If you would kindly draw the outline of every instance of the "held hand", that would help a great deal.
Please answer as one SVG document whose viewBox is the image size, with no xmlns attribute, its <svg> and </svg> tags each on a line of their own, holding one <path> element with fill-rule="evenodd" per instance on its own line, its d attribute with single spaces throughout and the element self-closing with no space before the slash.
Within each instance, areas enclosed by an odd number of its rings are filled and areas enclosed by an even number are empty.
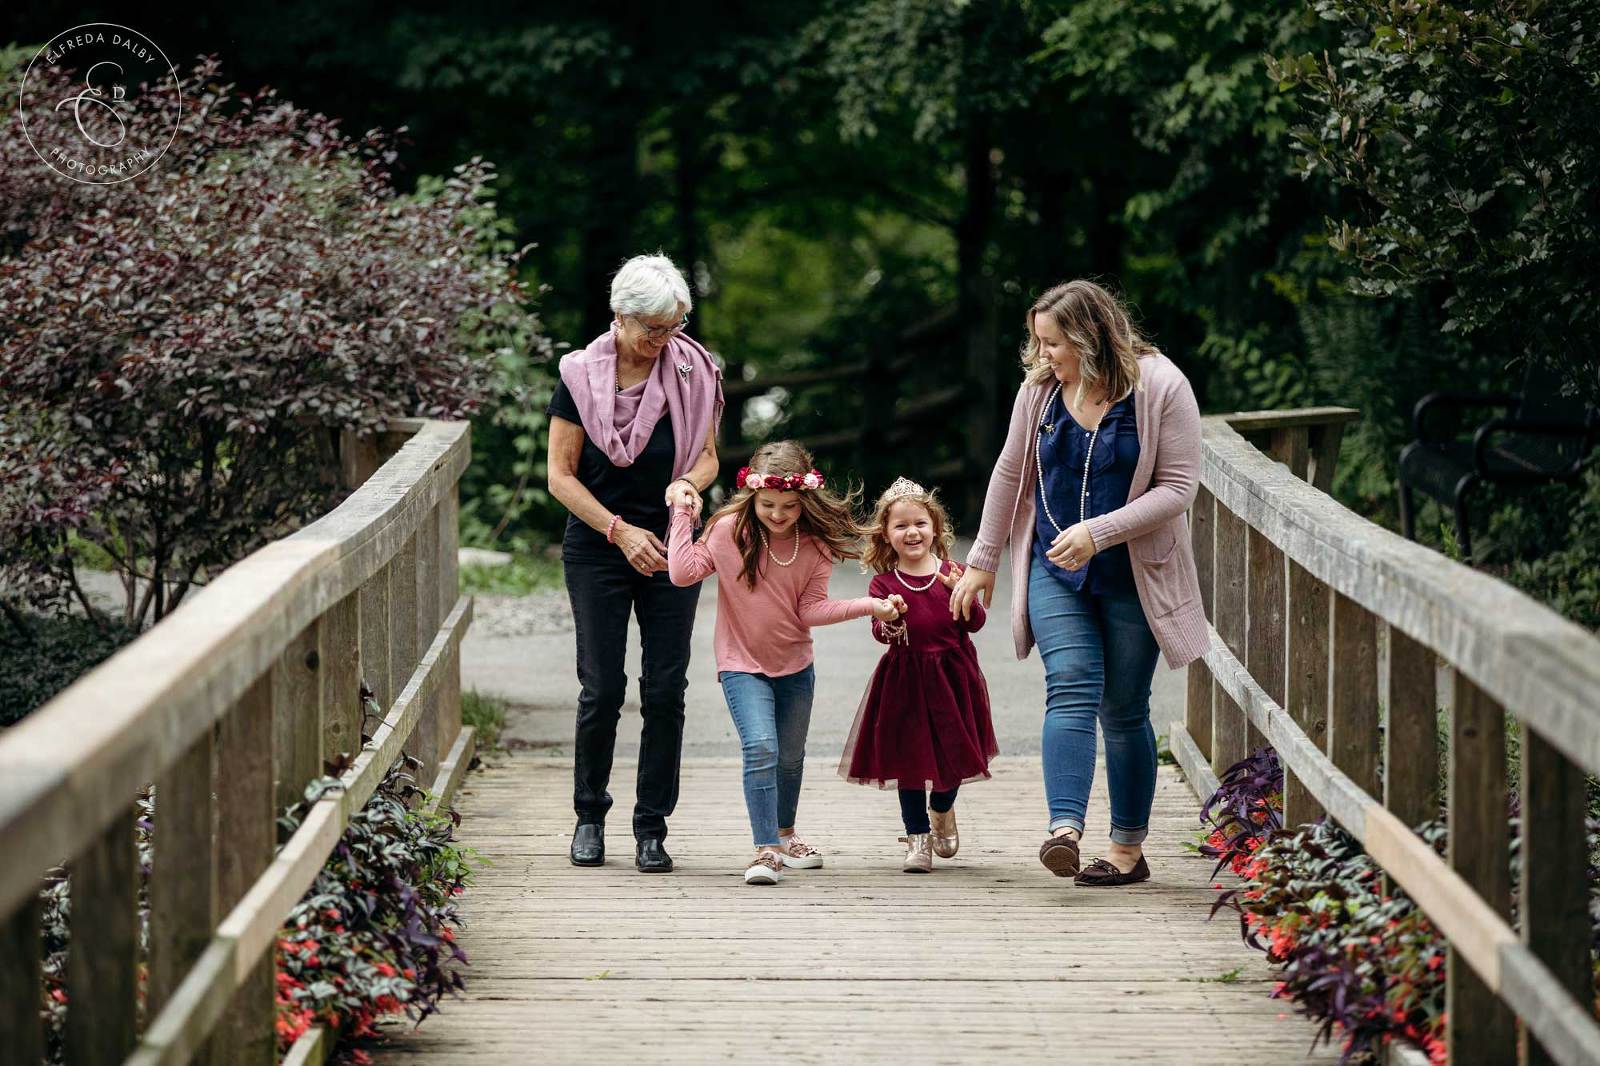
<svg viewBox="0 0 1600 1066">
<path fill-rule="evenodd" d="M 666 569 L 665 548 L 653 533 L 619 521 L 613 535 L 614 542 L 634 568 L 640 573 L 646 575 Z"/>
<path fill-rule="evenodd" d="M 948 571 L 940 573 L 938 579 L 947 589 L 954 590 L 964 571 L 963 566 L 952 562 Z"/>
<path fill-rule="evenodd" d="M 881 622 L 893 622 L 899 617 L 900 609 L 889 599 L 875 599 L 872 611 L 873 617 Z"/>
<path fill-rule="evenodd" d="M 665 501 L 669 508 L 680 506 L 688 508 L 692 516 L 698 518 L 704 503 L 700 495 L 686 479 L 680 478 L 670 483 L 666 488 Z"/>
<path fill-rule="evenodd" d="M 961 620 L 971 620 L 971 607 L 975 599 L 981 595 L 983 606 L 988 609 L 992 602 L 995 577 L 995 573 L 970 566 L 965 568 L 950 595 L 951 618 Z"/>
<path fill-rule="evenodd" d="M 1095 544 L 1084 523 L 1077 523 L 1056 536 L 1046 554 L 1049 560 L 1059 566 L 1070 571 L 1075 571 L 1084 568 L 1097 551 Z"/>
<path fill-rule="evenodd" d="M 899 615 L 903 616 L 908 610 L 906 602 L 901 594 L 891 594 L 887 599 L 895 608 Z"/>
</svg>

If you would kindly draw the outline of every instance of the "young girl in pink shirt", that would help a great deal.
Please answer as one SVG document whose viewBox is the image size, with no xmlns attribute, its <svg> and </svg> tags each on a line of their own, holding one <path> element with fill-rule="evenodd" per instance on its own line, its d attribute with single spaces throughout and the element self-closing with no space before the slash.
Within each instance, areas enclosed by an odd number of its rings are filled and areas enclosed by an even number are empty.
<svg viewBox="0 0 1600 1066">
<path fill-rule="evenodd" d="M 852 514 L 853 496 L 830 492 L 807 450 L 793 441 L 763 445 L 738 475 L 736 495 L 709 519 L 700 541 L 693 540 L 694 505 L 675 505 L 670 523 L 667 554 L 670 579 L 683 587 L 717 574 L 718 610 L 714 645 L 720 682 L 741 740 L 745 797 L 757 853 L 743 875 L 747 884 L 770 885 L 780 880 L 784 869 L 821 867 L 822 853 L 794 833 L 814 686 L 813 651 L 810 628 L 869 616 L 893 622 L 905 607 L 898 597 L 829 600 L 828 581 L 835 561 L 858 557 L 861 531 Z"/>
</svg>

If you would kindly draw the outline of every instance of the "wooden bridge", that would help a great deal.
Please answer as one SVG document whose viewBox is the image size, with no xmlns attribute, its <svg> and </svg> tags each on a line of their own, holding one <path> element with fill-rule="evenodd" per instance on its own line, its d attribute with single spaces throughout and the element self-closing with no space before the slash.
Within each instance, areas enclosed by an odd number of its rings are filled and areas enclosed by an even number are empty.
<svg viewBox="0 0 1600 1066">
<path fill-rule="evenodd" d="M 1267 995 L 1272 974 L 1227 921 L 1208 923 L 1210 864 L 1184 852 L 1215 771 L 1269 741 L 1289 766 L 1288 817 L 1301 821 L 1324 809 L 1350 830 L 1448 937 L 1451 1061 L 1600 1063 L 1600 1036 L 1591 1015 L 1583 784 L 1600 766 L 1600 641 L 1510 589 L 1358 519 L 1324 495 L 1347 412 L 1322 410 L 1207 419 L 1203 486 L 1191 517 L 1204 592 L 1217 635 L 1203 666 L 1190 669 L 1186 721 L 1172 736 L 1185 778 L 1163 768 L 1148 846 L 1157 880 L 1120 892 L 1074 889 L 1038 868 L 1038 767 L 1020 758 L 962 796 L 963 854 L 926 879 L 904 878 L 885 852 L 896 812 L 815 766 L 803 810 L 825 813 L 831 862 L 763 892 L 745 887 L 728 859 L 748 850 L 735 760 L 689 759 L 672 842 L 680 871 L 663 879 L 637 876 L 619 839 L 608 869 L 576 871 L 565 863 L 571 777 L 566 761 L 519 754 L 466 779 L 463 838 L 495 862 L 465 898 L 470 992 L 414 1033 L 396 1033 L 387 1061 L 715 1061 L 763 1053 L 806 1062 L 965 1061 L 990 1053 L 1020 1061 L 1269 1062 L 1304 1058 L 1313 1030 Z M 63 862 L 74 882 L 66 1054 L 72 1063 L 272 1062 L 271 948 L 278 928 L 401 747 L 421 758 L 440 795 L 453 793 L 473 750 L 459 717 L 460 643 L 473 611 L 455 576 L 456 484 L 469 457 L 466 426 L 417 421 L 373 442 L 346 441 L 346 475 L 360 489 L 328 517 L 240 562 L 140 639 L 0 739 L 0 1040 L 9 1064 L 41 1061 L 39 877 Z M 152 781 L 163 803 L 151 877 L 148 954 L 139 945 L 131 819 L 137 790 Z M 1521 724 L 1522 830 L 1519 930 L 1511 927 L 1503 710 Z M 355 755 L 341 783 L 274 854 L 272 816 L 338 751 Z M 1448 856 L 1438 858 L 1408 827 L 1436 814 L 1440 764 L 1452 830 Z M 360 746 L 360 680 L 367 680 L 385 717 L 368 744 Z M 326 1051 L 314 1029 L 289 1057 L 314 1062 Z M 1434 730 L 1439 705 L 1450 726 L 1442 743 Z M 141 1009 L 137 973 L 150 972 Z"/>
</svg>

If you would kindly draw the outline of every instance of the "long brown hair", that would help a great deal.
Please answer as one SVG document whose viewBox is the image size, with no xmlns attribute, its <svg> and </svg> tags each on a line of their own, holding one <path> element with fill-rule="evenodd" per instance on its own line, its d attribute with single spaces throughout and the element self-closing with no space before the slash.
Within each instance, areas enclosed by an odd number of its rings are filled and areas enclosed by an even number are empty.
<svg viewBox="0 0 1600 1066">
<path fill-rule="evenodd" d="M 854 507 L 860 502 L 860 488 L 848 488 L 841 494 L 825 485 L 819 489 L 798 491 L 801 513 L 795 527 L 820 541 L 833 561 L 860 558 L 860 539 L 865 532 L 854 517 Z M 743 561 L 739 577 L 753 589 L 757 584 L 764 554 L 757 530 L 760 521 L 755 512 L 756 491 L 740 485 L 733 497 L 709 518 L 705 527 L 707 533 L 718 520 L 731 519 L 734 523 L 732 535 Z M 761 445 L 751 457 L 749 465 L 752 470 L 781 476 L 806 474 L 814 468 L 814 460 L 810 452 L 797 441 L 780 441 Z"/>
<path fill-rule="evenodd" d="M 1044 356 L 1034 325 L 1036 314 L 1049 314 L 1081 356 L 1081 375 L 1077 391 L 1080 401 L 1093 388 L 1102 387 L 1111 403 L 1130 395 L 1140 384 L 1139 357 L 1157 350 L 1139 331 L 1122 301 L 1113 292 L 1091 280 L 1079 279 L 1056 285 L 1037 297 L 1025 316 L 1026 336 L 1020 356 L 1029 384 L 1048 382 L 1054 376 L 1048 359 Z"/>
<path fill-rule="evenodd" d="M 886 529 L 889 513 L 894 504 L 905 502 L 920 505 L 927 511 L 932 521 L 934 532 L 931 548 L 938 559 L 949 560 L 956 533 L 946 510 L 935 491 L 930 489 L 920 493 L 907 493 L 891 496 L 888 489 L 879 497 L 871 524 L 866 527 L 862 566 L 878 573 L 886 573 L 897 565 L 897 556 L 888 538 Z"/>
</svg>

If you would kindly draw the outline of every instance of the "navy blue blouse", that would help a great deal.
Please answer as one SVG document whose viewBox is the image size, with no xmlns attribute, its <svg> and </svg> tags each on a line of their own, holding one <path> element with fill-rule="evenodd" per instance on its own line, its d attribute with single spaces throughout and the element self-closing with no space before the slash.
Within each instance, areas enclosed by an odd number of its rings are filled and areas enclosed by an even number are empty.
<svg viewBox="0 0 1600 1066">
<path fill-rule="evenodd" d="M 1085 457 L 1093 431 L 1083 429 L 1066 410 L 1065 400 L 1059 393 L 1043 417 L 1044 427 L 1036 426 L 1043 483 L 1039 486 L 1057 523 L 1064 531 L 1080 521 L 1080 496 L 1084 481 Z M 1126 505 L 1140 453 L 1134 404 L 1131 396 L 1111 405 L 1101 420 L 1088 477 L 1088 498 L 1082 514 L 1083 519 L 1110 512 Z M 1046 553 L 1057 534 L 1042 506 L 1036 506 L 1034 554 L 1052 574 L 1071 588 L 1101 594 L 1129 592 L 1135 589 L 1128 547 L 1124 542 L 1097 552 L 1086 567 L 1071 572 L 1047 560 Z"/>
</svg>

